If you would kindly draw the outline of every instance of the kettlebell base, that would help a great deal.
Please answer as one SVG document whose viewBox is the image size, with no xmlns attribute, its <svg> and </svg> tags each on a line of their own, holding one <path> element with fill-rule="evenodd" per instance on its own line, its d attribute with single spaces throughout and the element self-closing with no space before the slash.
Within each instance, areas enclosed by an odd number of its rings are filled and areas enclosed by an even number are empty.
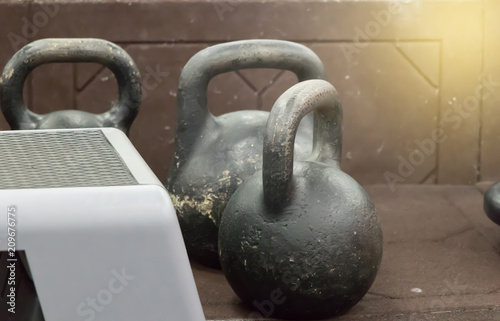
<svg viewBox="0 0 500 321">
<path fill-rule="evenodd" d="M 344 304 L 340 304 L 340 307 L 335 307 L 335 301 L 329 306 L 325 306 L 323 302 L 318 307 L 312 302 L 307 303 L 301 302 L 300 305 L 290 304 L 294 306 L 291 309 L 281 308 L 279 302 L 276 303 L 269 298 L 266 300 L 254 300 L 250 302 L 243 302 L 254 313 L 260 313 L 259 317 L 287 320 L 325 320 L 341 316 L 345 314 L 362 299 L 363 295 L 361 297 L 352 301 L 352 303 L 348 305 Z M 286 293 L 282 296 L 288 300 L 292 300 Z"/>
<path fill-rule="evenodd" d="M 205 266 L 209 268 L 220 270 L 221 270 L 221 265 L 219 260 L 218 259 L 214 259 L 214 255 L 210 253 L 205 255 L 201 254 L 201 255 L 195 251 L 196 252 L 192 252 L 188 251 L 188 253 L 189 259 Z"/>
<path fill-rule="evenodd" d="M 218 228 L 211 216 L 205 215 L 198 212 L 199 207 L 195 206 L 196 201 L 185 201 L 192 198 L 177 195 L 170 191 L 169 193 L 173 202 L 174 206 L 181 229 L 185 245 L 190 259 L 209 267 L 217 269 L 221 268 L 219 259 L 217 243 Z"/>
</svg>

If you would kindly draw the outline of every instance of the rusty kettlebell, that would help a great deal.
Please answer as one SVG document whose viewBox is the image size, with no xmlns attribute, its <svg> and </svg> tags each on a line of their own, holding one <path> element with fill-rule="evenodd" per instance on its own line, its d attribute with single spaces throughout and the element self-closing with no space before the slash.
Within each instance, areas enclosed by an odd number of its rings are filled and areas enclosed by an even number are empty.
<svg viewBox="0 0 500 321">
<path fill-rule="evenodd" d="M 178 215 L 186 246 L 190 257 L 206 265 L 213 267 L 220 267 L 217 246 L 218 222 L 228 200 L 239 185 L 261 167 L 262 141 L 269 112 L 262 111 L 238 111 L 214 117 L 207 108 L 207 88 L 210 80 L 216 75 L 240 69 L 257 68 L 272 68 L 292 71 L 297 75 L 299 81 L 324 77 L 324 69 L 322 63 L 313 51 L 302 45 L 286 41 L 270 40 L 246 40 L 215 45 L 199 52 L 190 59 L 181 73 L 178 91 L 178 115 L 174 157 L 169 172 L 167 187 Z M 308 155 L 311 150 L 312 122 L 300 127 L 296 149 L 298 155 Z"/>
<path fill-rule="evenodd" d="M 111 127 L 117 128 L 128 134 L 130 127 L 138 112 L 141 100 L 142 91 L 140 74 L 135 64 L 129 55 L 120 47 L 108 41 L 100 39 L 41 39 L 33 42 L 25 46 L 14 55 L 5 67 L 2 75 L 1 98 L 1 106 L 3 114 L 12 129 L 50 129 L 73 128 Z M 119 95 L 118 100 L 110 110 L 101 114 L 95 114 L 82 111 L 72 110 L 58 111 L 42 115 L 37 114 L 31 111 L 25 106 L 23 96 L 23 88 L 25 80 L 31 71 L 38 66 L 48 63 L 60 63 L 63 62 L 93 62 L 102 64 L 111 70 L 115 76 L 118 84 Z"/>
<path fill-rule="evenodd" d="M 488 189 L 484 195 L 484 208 L 485 212 L 490 219 L 497 224 L 500 225 L 500 183 L 496 183 L 496 184 L 492 186 Z"/>
<path fill-rule="evenodd" d="M 361 186 L 352 178 L 340 170 L 342 135 L 342 110 L 338 94 L 334 87 L 324 80 L 308 80 L 293 86 L 278 99 L 270 114 L 264 139 L 262 171 L 257 172 L 240 186 L 230 200 L 223 214 L 219 228 L 219 249 L 222 268 L 232 288 L 243 301 L 256 307 L 267 301 L 265 309 L 270 314 L 264 316 L 291 319 L 319 319 L 343 313 L 358 302 L 366 293 L 374 281 L 382 256 L 382 231 L 371 200 Z M 310 110 L 315 113 L 313 152 L 307 160 L 294 162 L 294 142 L 299 122 Z"/>
</svg>

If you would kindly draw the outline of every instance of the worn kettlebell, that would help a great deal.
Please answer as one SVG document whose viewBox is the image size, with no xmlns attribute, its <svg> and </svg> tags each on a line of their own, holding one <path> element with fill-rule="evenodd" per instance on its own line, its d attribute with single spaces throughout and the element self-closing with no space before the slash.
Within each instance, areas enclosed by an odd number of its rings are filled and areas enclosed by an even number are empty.
<svg viewBox="0 0 500 321">
<path fill-rule="evenodd" d="M 130 127 L 138 112 L 142 94 L 140 73 L 130 56 L 120 47 L 110 42 L 99 39 L 42 39 L 28 44 L 15 54 L 5 67 L 2 75 L 1 98 L 1 106 L 3 114 L 12 129 L 50 129 L 73 128 L 111 127 L 117 128 L 128 134 Z M 110 110 L 101 114 L 95 114 L 82 111 L 72 110 L 58 111 L 42 115 L 37 114 L 31 111 L 25 106 L 23 96 L 23 88 L 26 78 L 33 69 L 43 64 L 62 62 L 95 62 L 104 65 L 114 73 L 118 84 L 119 94 L 118 100 Z"/>
<path fill-rule="evenodd" d="M 355 180 L 340 170 L 342 135 L 342 111 L 338 93 L 332 85 L 322 80 L 309 80 L 293 86 L 278 99 L 270 114 L 264 139 L 262 171 L 256 173 L 242 184 L 233 195 L 223 214 L 219 228 L 219 249 L 222 268 L 231 286 L 239 297 L 255 309 L 265 301 L 273 304 L 264 308 L 270 316 L 288 319 L 319 319 L 343 313 L 358 302 L 366 293 L 374 281 L 382 256 L 382 231 L 374 207 L 365 191 Z M 294 162 L 294 142 L 299 122 L 310 110 L 315 112 L 313 152 L 307 160 Z"/>
<path fill-rule="evenodd" d="M 179 220 L 186 246 L 190 257 L 206 265 L 213 267 L 220 267 L 217 246 L 218 222 L 227 202 L 240 183 L 261 168 L 262 141 L 269 112 L 255 110 L 234 112 L 215 117 L 207 109 L 207 89 L 210 79 L 219 74 L 240 69 L 255 68 L 273 68 L 293 71 L 298 77 L 299 81 L 324 77 L 324 68 L 319 58 L 309 49 L 302 45 L 286 41 L 268 40 L 246 40 L 215 45 L 199 52 L 192 57 L 182 71 L 178 91 L 178 115 L 174 157 L 169 172 L 167 187 L 173 201 Z M 311 152 L 312 122 L 300 127 L 296 148 L 298 156 L 307 155 Z"/>
<path fill-rule="evenodd" d="M 488 189 L 484 195 L 484 208 L 485 212 L 490 219 L 497 224 L 500 225 L 500 183 L 496 183 L 496 184 L 492 186 Z"/>
</svg>

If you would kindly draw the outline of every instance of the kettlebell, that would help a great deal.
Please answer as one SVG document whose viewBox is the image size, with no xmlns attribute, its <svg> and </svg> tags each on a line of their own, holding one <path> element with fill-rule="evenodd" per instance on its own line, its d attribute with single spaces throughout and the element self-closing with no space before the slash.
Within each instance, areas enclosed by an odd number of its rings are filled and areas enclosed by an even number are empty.
<svg viewBox="0 0 500 321">
<path fill-rule="evenodd" d="M 492 186 L 488 189 L 484 195 L 484 208 L 485 212 L 490 219 L 497 224 L 500 225 L 500 183 L 496 183 L 496 184 Z"/>
<path fill-rule="evenodd" d="M 191 258 L 203 264 L 220 269 L 217 246 L 218 223 L 227 202 L 239 185 L 261 167 L 262 141 L 269 112 L 252 110 L 233 112 L 214 117 L 207 108 L 207 88 L 210 80 L 216 75 L 240 69 L 259 68 L 272 68 L 293 71 L 297 76 L 299 81 L 324 77 L 324 68 L 316 54 L 306 47 L 292 42 L 273 40 L 244 40 L 215 45 L 199 52 L 192 57 L 185 66 L 181 74 L 178 90 L 178 107 L 177 130 L 175 140 L 175 152 L 166 185 L 177 213 L 187 250 Z M 296 147 L 298 155 L 307 155 L 311 152 L 312 122 L 301 127 Z"/>
<path fill-rule="evenodd" d="M 340 170 L 342 138 L 342 110 L 337 91 L 331 84 L 322 80 L 309 80 L 297 84 L 285 92 L 276 102 L 271 111 L 264 136 L 262 169 L 240 185 L 226 206 L 219 227 L 219 249 L 222 268 L 229 283 L 241 300 L 256 309 L 261 302 L 273 303 L 265 309 L 273 312 L 265 316 L 287 319 L 320 319 L 343 313 L 356 304 L 366 293 L 374 281 L 382 256 L 382 231 L 371 200 L 361 186 L 352 178 Z M 294 143 L 299 123 L 310 110 L 315 112 L 313 151 L 307 160 L 294 162 Z"/>
<path fill-rule="evenodd" d="M 4 68 L 2 76 L 1 97 L 1 106 L 3 114 L 12 129 L 53 129 L 76 128 L 111 127 L 117 128 L 128 134 L 130 127 L 138 112 L 141 100 L 142 90 L 140 73 L 132 59 L 122 48 L 110 42 L 100 39 L 41 39 L 33 42 L 25 46 L 14 55 Z M 96 114 L 74 110 L 57 111 L 42 115 L 37 114 L 29 110 L 24 103 L 23 94 L 23 88 L 26 78 L 33 69 L 42 64 L 58 62 L 94 62 L 102 64 L 111 70 L 115 76 L 118 84 L 119 95 L 118 100 L 110 110 L 101 114 Z"/>
</svg>

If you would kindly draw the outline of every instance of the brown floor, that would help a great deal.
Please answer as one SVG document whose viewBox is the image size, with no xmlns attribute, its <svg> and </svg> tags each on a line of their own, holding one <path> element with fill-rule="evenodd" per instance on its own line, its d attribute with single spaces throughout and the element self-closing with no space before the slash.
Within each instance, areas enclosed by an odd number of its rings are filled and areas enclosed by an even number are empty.
<svg viewBox="0 0 500 321">
<path fill-rule="evenodd" d="M 377 279 L 364 299 L 346 314 L 335 320 L 404 320 L 409 321 L 426 320 L 500 320 L 500 227 L 488 220 L 482 209 L 482 191 L 485 186 L 422 186 L 400 185 L 392 193 L 386 185 L 365 187 L 376 205 L 384 233 L 384 255 Z M 193 264 L 193 271 L 207 320 L 253 320 L 249 316 L 253 311 L 243 306 L 232 291 L 221 272 Z"/>
</svg>

